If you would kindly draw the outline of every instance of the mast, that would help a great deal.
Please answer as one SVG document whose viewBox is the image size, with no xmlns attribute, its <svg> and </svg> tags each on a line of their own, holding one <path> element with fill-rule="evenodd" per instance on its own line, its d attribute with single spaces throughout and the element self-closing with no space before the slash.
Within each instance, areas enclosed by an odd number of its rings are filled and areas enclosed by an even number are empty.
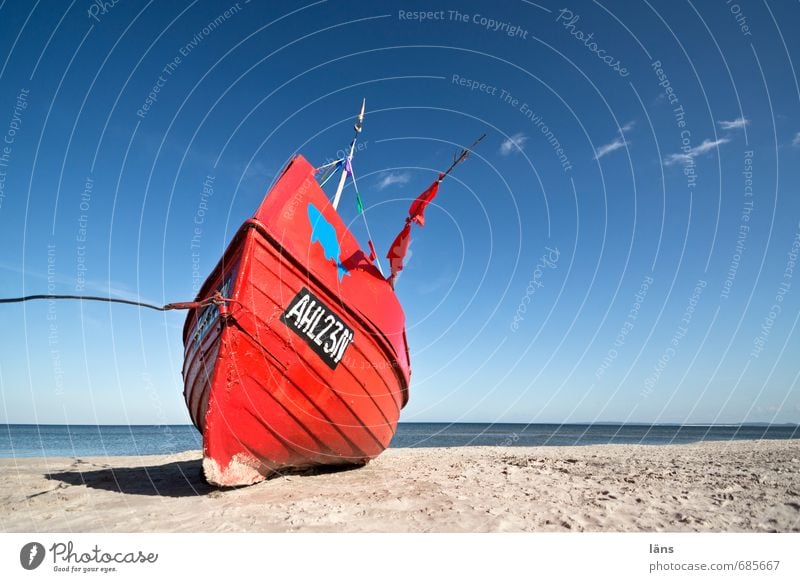
<svg viewBox="0 0 800 582">
<path fill-rule="evenodd" d="M 355 134 L 351 142 L 346 158 L 344 159 L 344 163 L 335 195 L 332 205 L 334 209 L 337 209 L 346 180 L 351 167 L 352 158 L 354 154 L 354 150 L 359 133 L 362 131 L 363 121 L 365 110 L 365 98 L 362 102 L 361 110 L 356 123 L 354 126 Z"/>
</svg>

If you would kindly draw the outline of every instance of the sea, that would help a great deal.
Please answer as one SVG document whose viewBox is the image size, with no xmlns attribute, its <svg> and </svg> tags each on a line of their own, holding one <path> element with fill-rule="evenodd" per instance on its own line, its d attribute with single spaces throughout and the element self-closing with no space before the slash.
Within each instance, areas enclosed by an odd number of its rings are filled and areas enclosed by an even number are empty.
<svg viewBox="0 0 800 582">
<path fill-rule="evenodd" d="M 800 425 L 697 425 L 639 424 L 526 424 L 472 423 L 400 423 L 390 448 L 488 446 L 549 446 L 611 444 L 632 444 L 655 445 L 718 441 L 772 439 L 800 439 Z M 201 436 L 192 425 L 137 425 L 131 426 L 109 425 L 50 425 L 0 424 L 0 457 L 72 457 L 170 454 L 202 448 Z"/>
</svg>

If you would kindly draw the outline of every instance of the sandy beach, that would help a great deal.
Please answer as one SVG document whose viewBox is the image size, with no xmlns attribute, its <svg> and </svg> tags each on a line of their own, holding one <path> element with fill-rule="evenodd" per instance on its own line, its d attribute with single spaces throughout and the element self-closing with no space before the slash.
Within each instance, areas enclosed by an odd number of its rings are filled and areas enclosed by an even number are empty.
<svg viewBox="0 0 800 582">
<path fill-rule="evenodd" d="M 469 447 L 446 449 L 392 449 L 362 469 L 280 476 L 250 487 L 225 490 L 211 488 L 201 479 L 199 451 L 167 456 L 60 459 L 25 458 L 0 460 L 0 530 L 7 532 L 186 532 L 190 531 L 307 532 L 357 531 L 361 532 L 650 531 L 800 532 L 800 441 L 762 441 L 712 442 L 689 445 L 651 446 L 605 445 L 578 447 Z"/>
</svg>

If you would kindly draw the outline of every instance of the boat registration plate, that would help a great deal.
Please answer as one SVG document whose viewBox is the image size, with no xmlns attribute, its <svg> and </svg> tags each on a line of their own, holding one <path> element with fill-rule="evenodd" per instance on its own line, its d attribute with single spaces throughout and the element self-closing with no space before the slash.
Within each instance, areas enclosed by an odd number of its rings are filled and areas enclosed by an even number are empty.
<svg viewBox="0 0 800 582">
<path fill-rule="evenodd" d="M 281 321 L 295 333 L 332 369 L 336 369 L 354 338 L 354 331 L 345 324 L 339 316 L 312 293 L 305 286 L 291 301 L 281 316 Z"/>
</svg>

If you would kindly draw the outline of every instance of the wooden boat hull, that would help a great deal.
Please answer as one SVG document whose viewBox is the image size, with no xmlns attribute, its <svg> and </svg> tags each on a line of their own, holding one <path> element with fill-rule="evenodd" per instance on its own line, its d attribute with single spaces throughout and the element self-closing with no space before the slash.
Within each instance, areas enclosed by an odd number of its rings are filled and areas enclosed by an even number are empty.
<svg viewBox="0 0 800 582">
<path fill-rule="evenodd" d="M 218 291 L 230 302 L 190 311 L 184 327 L 184 395 L 193 423 L 203 433 L 204 473 L 208 482 L 225 487 L 258 482 L 274 471 L 318 465 L 362 464 L 382 453 L 393 437 L 402 407 L 407 403 L 410 374 L 403 312 L 392 289 L 352 237 L 315 180 L 313 168 L 300 155 L 290 163 L 253 218 L 244 223 L 200 291 L 198 299 L 208 298 Z"/>
</svg>

